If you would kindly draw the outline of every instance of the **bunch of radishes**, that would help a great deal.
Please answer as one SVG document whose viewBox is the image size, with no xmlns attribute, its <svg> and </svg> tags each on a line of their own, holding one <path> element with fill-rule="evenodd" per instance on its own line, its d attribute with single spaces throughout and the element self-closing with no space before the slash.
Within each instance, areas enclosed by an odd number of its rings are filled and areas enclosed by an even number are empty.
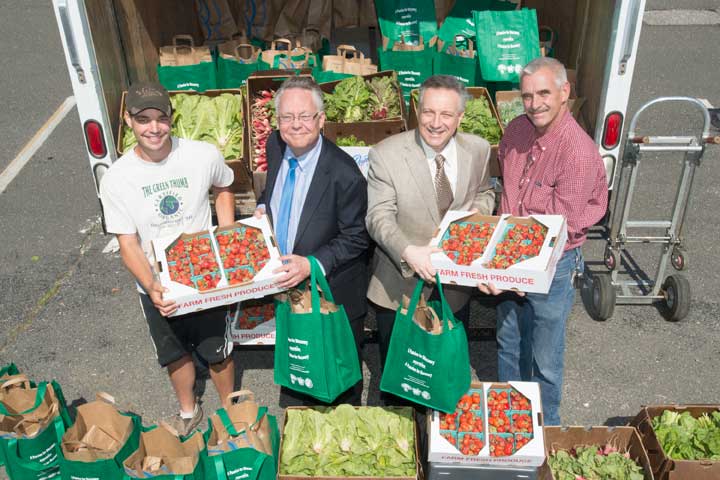
<svg viewBox="0 0 720 480">
<path fill-rule="evenodd" d="M 272 90 L 261 90 L 256 97 L 251 107 L 252 149 L 252 158 L 254 159 L 255 171 L 263 172 L 267 170 L 266 146 L 267 140 L 272 131 L 276 126 L 273 100 L 275 92 Z"/>
</svg>

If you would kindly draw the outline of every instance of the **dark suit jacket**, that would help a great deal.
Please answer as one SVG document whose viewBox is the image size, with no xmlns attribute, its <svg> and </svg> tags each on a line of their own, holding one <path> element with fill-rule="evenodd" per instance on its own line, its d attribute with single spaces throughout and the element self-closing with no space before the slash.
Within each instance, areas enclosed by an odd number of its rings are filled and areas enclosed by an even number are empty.
<svg viewBox="0 0 720 480">
<path fill-rule="evenodd" d="M 366 294 L 368 285 L 367 260 L 370 240 L 365 225 L 367 206 L 367 183 L 353 159 L 333 143 L 323 137 L 320 155 L 303 207 L 292 253 L 303 256 L 312 255 L 322 264 L 336 303 L 344 306 L 349 320 L 365 314 L 367 310 Z M 268 171 L 265 190 L 258 200 L 258 204 L 265 204 L 267 214 L 272 218 L 270 203 L 286 145 L 276 130 L 268 139 L 267 146 Z"/>
</svg>

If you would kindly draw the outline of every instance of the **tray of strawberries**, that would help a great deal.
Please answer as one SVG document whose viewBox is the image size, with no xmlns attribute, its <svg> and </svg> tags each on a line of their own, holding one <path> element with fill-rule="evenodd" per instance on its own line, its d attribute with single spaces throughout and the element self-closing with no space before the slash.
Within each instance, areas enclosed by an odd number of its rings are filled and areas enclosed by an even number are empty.
<svg viewBox="0 0 720 480">
<path fill-rule="evenodd" d="M 453 262 L 460 265 L 469 265 L 482 256 L 491 238 L 498 222 L 479 219 L 468 218 L 461 221 L 452 222 L 441 238 L 440 247 Z"/>
<path fill-rule="evenodd" d="M 215 288 L 221 279 L 220 269 L 217 262 L 212 240 L 208 232 L 194 235 L 183 235 L 165 249 L 170 279 L 174 281 L 201 291 L 205 291 Z"/>
<path fill-rule="evenodd" d="M 533 438 L 532 405 L 528 398 L 511 386 L 499 388 L 494 386 L 488 390 L 487 397 L 488 419 L 488 431 L 490 450 L 490 455 L 496 457 L 513 455 Z"/>
<path fill-rule="evenodd" d="M 529 259 L 535 257 L 539 254 L 547 235 L 547 227 L 539 223 L 529 220 L 522 223 L 506 223 L 503 234 L 499 241 L 496 245 L 491 260 L 486 264 L 487 268 L 500 269 L 506 269 L 515 264 Z"/>
<path fill-rule="evenodd" d="M 478 455 L 484 446 L 484 420 L 482 396 L 482 390 L 471 388 L 458 402 L 453 413 L 440 413 L 440 435 L 456 448 L 464 455 Z"/>
<path fill-rule="evenodd" d="M 220 229 L 215 234 L 224 271 L 230 285 L 242 284 L 249 281 L 266 265 L 270 258 L 270 253 L 261 229 L 244 225 L 237 225 Z"/>
<path fill-rule="evenodd" d="M 238 309 L 233 328 L 239 330 L 251 330 L 264 323 L 273 319 L 275 315 L 275 309 L 272 301 L 262 300 L 249 300 L 241 304 Z"/>
</svg>

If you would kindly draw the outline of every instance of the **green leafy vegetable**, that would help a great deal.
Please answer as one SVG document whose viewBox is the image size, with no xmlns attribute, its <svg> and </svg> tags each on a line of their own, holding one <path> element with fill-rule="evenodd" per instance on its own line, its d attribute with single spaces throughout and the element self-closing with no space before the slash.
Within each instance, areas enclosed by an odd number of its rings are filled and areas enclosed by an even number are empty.
<svg viewBox="0 0 720 480">
<path fill-rule="evenodd" d="M 365 142 L 359 139 L 352 134 L 347 136 L 341 136 L 337 137 L 335 142 L 337 146 L 369 146 Z"/>
<path fill-rule="evenodd" d="M 287 419 L 283 435 L 283 446 L 280 462 L 280 474 L 314 477 L 319 476 L 374 476 L 383 477 L 416 475 L 415 447 L 414 430 L 411 409 L 386 410 L 379 407 L 364 407 L 356 408 L 349 405 L 341 405 L 333 409 L 291 409 L 286 412 Z"/>
<path fill-rule="evenodd" d="M 608 444 L 603 447 L 596 445 L 578 446 L 569 451 L 559 450 L 552 453 L 547 460 L 555 480 L 643 480 L 644 476 L 642 468 L 629 457 L 629 453 L 619 451 L 614 447 Z"/>
<path fill-rule="evenodd" d="M 487 100 L 484 96 L 467 101 L 465 108 L 465 113 L 459 127 L 459 131 L 469 133 L 475 134 L 484 138 L 491 144 L 498 144 L 502 134 L 502 130 L 497 120 L 494 116 Z"/>
<path fill-rule="evenodd" d="M 397 82 L 394 77 L 375 77 L 367 81 L 361 76 L 347 77 L 337 84 L 333 92 L 324 94 L 325 110 L 327 118 L 330 121 L 346 123 L 364 121 L 389 119 L 401 116 L 400 101 Z"/>
<path fill-rule="evenodd" d="M 525 113 L 522 98 L 518 96 L 509 101 L 497 101 L 498 112 L 502 122 L 505 126 L 510 123 L 513 119 Z"/>
<path fill-rule="evenodd" d="M 695 418 L 687 411 L 680 413 L 666 409 L 661 415 L 652 418 L 652 426 L 658 440 L 667 456 L 677 460 L 720 460 L 720 411 L 715 411 L 710 414 L 704 413 L 699 418 Z"/>
<path fill-rule="evenodd" d="M 371 91 L 370 103 L 372 108 L 371 119 L 377 120 L 393 118 L 401 116 L 400 96 L 397 93 L 397 84 L 394 77 L 374 77 L 367 82 Z"/>
<path fill-rule="evenodd" d="M 171 97 L 171 102 L 173 106 L 173 126 L 170 134 L 178 137 L 193 140 L 202 140 L 216 145 L 226 159 L 238 159 L 242 153 L 242 141 L 243 127 L 241 103 L 241 95 L 225 93 L 215 97 L 210 97 L 202 95 L 176 94 Z M 131 129 L 125 125 L 123 129 L 122 148 L 123 154 L 136 145 L 137 141 Z"/>
</svg>

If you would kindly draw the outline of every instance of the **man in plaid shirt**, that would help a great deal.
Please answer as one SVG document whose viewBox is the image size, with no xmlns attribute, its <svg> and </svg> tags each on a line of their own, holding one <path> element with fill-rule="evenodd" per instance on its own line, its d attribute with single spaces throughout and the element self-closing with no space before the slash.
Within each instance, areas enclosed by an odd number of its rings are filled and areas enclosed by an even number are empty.
<svg viewBox="0 0 720 480">
<path fill-rule="evenodd" d="M 607 183 L 605 171 L 597 146 L 573 118 L 567 107 L 570 90 L 565 68 L 558 60 L 542 57 L 531 61 L 521 72 L 521 92 L 526 114 L 516 118 L 508 126 L 499 147 L 498 155 L 503 177 L 503 191 L 499 213 L 526 216 L 536 214 L 560 214 L 567 219 L 568 239 L 564 253 L 558 263 L 554 279 L 547 294 L 504 292 L 497 309 L 498 372 L 499 381 L 523 380 L 540 383 L 545 425 L 560 424 L 559 408 L 561 399 L 564 363 L 565 325 L 574 301 L 573 277 L 584 268 L 581 247 L 586 238 L 587 230 L 604 216 L 607 205 Z M 502 293 L 491 285 L 479 285 L 480 291 L 497 295 Z"/>
</svg>

